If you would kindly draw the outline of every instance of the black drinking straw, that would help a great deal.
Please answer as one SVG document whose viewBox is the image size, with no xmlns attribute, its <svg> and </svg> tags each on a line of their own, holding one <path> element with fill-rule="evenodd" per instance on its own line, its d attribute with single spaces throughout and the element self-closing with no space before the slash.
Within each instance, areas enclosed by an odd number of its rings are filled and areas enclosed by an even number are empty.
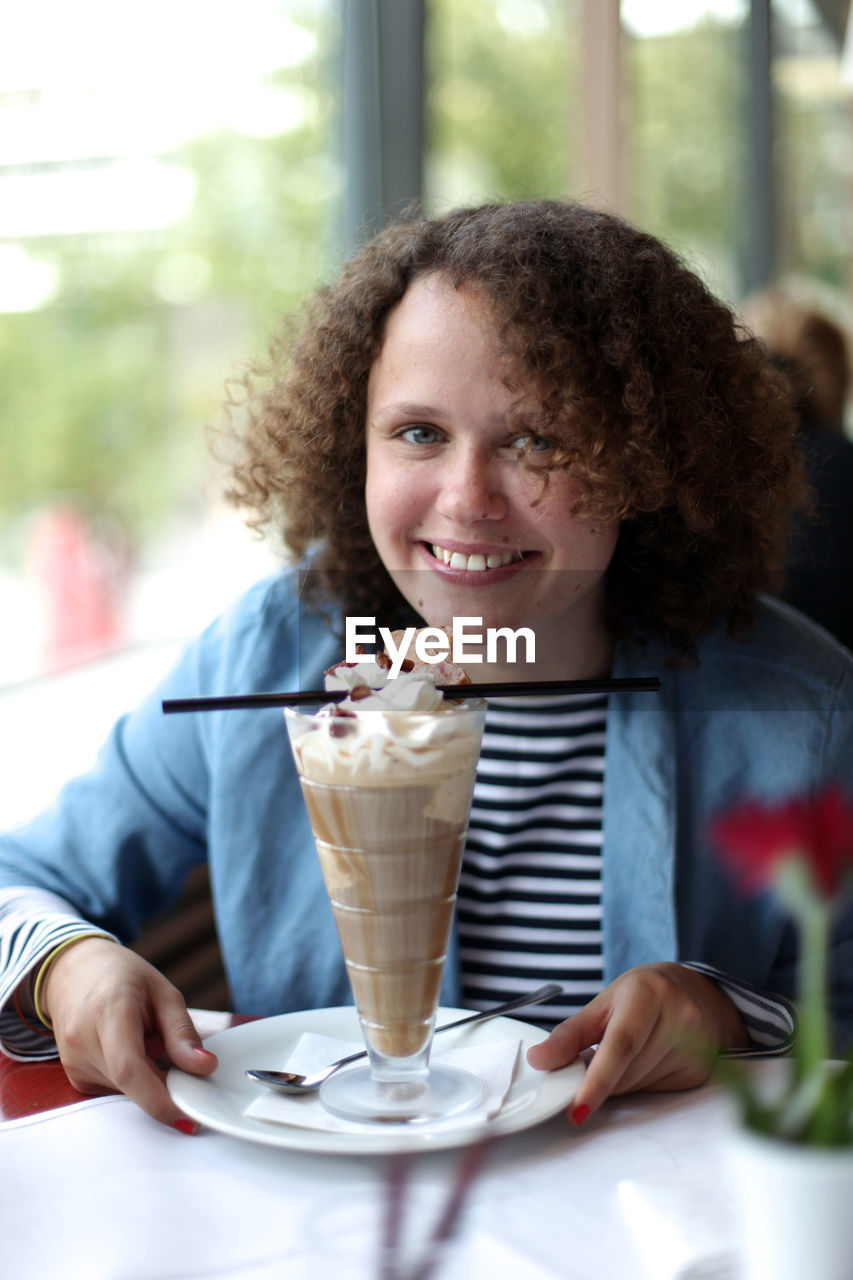
<svg viewBox="0 0 853 1280">
<path fill-rule="evenodd" d="M 446 699 L 494 698 L 593 693 L 659 691 L 660 677 L 626 677 L 618 678 L 557 681 L 497 682 L 436 686 Z M 244 694 L 164 700 L 161 705 L 165 714 L 201 711 L 276 708 L 343 701 L 351 694 L 349 689 L 332 690 L 316 690 Z"/>
</svg>

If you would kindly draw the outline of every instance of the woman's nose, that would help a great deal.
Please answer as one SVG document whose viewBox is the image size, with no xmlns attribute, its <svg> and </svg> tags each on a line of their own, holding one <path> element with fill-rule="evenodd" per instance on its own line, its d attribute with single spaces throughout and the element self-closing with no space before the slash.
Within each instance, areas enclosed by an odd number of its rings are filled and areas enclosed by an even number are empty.
<svg viewBox="0 0 853 1280">
<path fill-rule="evenodd" d="M 459 524 L 474 524 L 481 521 L 502 519 L 506 515 L 508 506 L 506 498 L 501 489 L 497 467 L 479 452 L 472 451 L 447 460 L 443 470 L 441 490 L 435 507 L 439 514 Z"/>
</svg>

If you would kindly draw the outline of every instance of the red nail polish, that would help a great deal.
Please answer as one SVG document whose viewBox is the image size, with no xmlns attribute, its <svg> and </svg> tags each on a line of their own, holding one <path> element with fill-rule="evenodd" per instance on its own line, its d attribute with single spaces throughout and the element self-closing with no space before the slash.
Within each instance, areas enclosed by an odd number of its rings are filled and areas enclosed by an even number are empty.
<svg viewBox="0 0 853 1280">
<path fill-rule="evenodd" d="M 200 1045 L 193 1045 L 192 1047 L 193 1051 L 201 1055 L 212 1058 L 215 1057 L 215 1054 Z"/>
<path fill-rule="evenodd" d="M 174 1123 L 174 1128 L 179 1131 L 189 1136 L 197 1134 L 199 1130 L 199 1125 L 195 1122 L 189 1119 L 180 1119 Z"/>
<path fill-rule="evenodd" d="M 587 1104 L 583 1103 L 576 1106 L 571 1110 L 569 1118 L 572 1124 L 579 1126 L 583 1124 L 590 1114 L 591 1107 Z"/>
</svg>

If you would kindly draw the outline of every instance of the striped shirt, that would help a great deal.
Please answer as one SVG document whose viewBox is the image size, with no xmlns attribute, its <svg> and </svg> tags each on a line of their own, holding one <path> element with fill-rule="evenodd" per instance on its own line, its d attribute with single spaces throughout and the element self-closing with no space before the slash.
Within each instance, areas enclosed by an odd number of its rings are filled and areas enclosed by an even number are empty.
<svg viewBox="0 0 853 1280">
<path fill-rule="evenodd" d="M 560 983 L 566 996 L 537 1011 L 536 1021 L 558 1022 L 586 1004 L 603 987 L 601 879 L 602 855 L 602 812 L 607 695 L 498 700 L 489 704 L 459 889 L 457 914 L 465 1005 L 487 1008 L 550 980 Z"/>
<path fill-rule="evenodd" d="M 549 1029 L 579 1010 L 604 987 L 602 904 L 603 806 L 608 696 L 579 694 L 564 698 L 498 699 L 489 704 L 458 894 L 457 917 L 465 1006 L 485 1009 L 551 980 L 563 986 L 563 996 L 531 1011 L 528 1020 Z M 687 960 L 682 962 L 718 982 L 743 1016 L 754 1048 L 737 1053 L 786 1052 L 795 1034 L 793 1010 L 786 1000 L 769 996 L 712 967 Z"/>
<path fill-rule="evenodd" d="M 66 901 L 49 891 L 24 887 L 0 890 L 0 1047 L 8 1056 L 22 1060 L 36 1060 L 57 1056 L 52 1034 L 38 1023 L 32 1004 L 32 982 L 40 962 L 58 947 L 74 938 L 98 933 L 102 936 L 113 937 L 81 919 Z"/>
</svg>

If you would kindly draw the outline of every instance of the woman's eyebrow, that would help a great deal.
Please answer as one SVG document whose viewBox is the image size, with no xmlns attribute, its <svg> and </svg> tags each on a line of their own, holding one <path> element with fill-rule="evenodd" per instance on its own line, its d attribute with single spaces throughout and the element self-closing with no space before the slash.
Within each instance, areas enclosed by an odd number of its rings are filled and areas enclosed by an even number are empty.
<svg viewBox="0 0 853 1280">
<path fill-rule="evenodd" d="M 453 417 L 453 411 L 440 406 L 408 401 L 392 401 L 382 403 L 374 407 L 370 415 L 371 420 L 380 423 L 389 420 L 407 419 L 416 422 L 443 422 Z M 541 415 L 524 413 L 515 414 L 511 409 L 508 413 L 499 412 L 492 415 L 492 423 L 496 429 L 504 427 L 516 429 L 519 425 L 528 430 L 535 431 L 542 425 Z"/>
<path fill-rule="evenodd" d="M 511 407 L 506 416 L 507 423 L 512 429 L 528 431 L 534 434 L 540 434 L 547 430 L 548 424 L 544 415 L 541 410 L 526 408 L 520 408 L 516 409 Z"/>
<path fill-rule="evenodd" d="M 415 419 L 430 419 L 437 416 L 441 416 L 442 412 L 438 407 L 424 404 L 406 401 L 394 401 L 381 404 L 374 409 L 372 416 L 378 419 L 403 417 Z"/>
</svg>

